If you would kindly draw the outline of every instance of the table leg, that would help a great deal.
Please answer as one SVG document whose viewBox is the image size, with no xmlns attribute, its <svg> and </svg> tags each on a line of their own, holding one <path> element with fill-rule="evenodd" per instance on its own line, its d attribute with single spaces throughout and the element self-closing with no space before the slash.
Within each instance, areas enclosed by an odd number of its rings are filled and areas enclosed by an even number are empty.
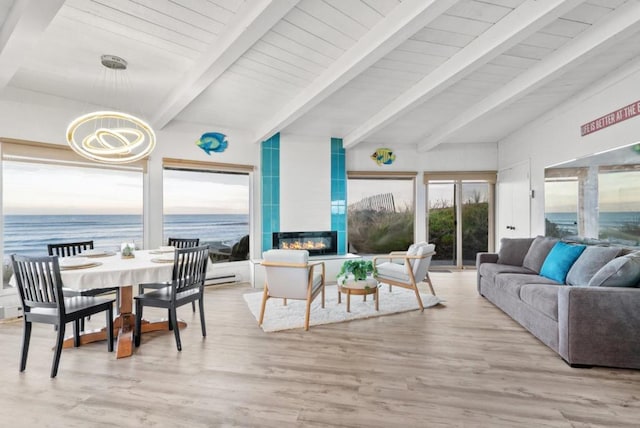
<svg viewBox="0 0 640 428">
<path fill-rule="evenodd" d="M 132 355 L 133 349 L 133 336 L 135 321 L 135 317 L 132 312 L 133 292 L 133 286 L 128 286 L 120 288 L 120 306 L 119 310 L 120 326 L 117 336 L 116 354 L 116 358 L 124 358 Z"/>
</svg>

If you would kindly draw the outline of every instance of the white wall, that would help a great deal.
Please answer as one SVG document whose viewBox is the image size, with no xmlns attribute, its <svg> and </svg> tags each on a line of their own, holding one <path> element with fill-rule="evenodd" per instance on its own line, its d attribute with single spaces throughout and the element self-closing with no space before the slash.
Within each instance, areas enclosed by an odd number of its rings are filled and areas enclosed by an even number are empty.
<svg viewBox="0 0 640 428">
<path fill-rule="evenodd" d="M 386 145 L 363 143 L 347 151 L 347 170 L 360 171 L 415 171 L 422 177 L 422 172 L 447 171 L 497 171 L 497 143 L 464 143 L 440 145 L 427 152 L 418 152 L 415 146 L 395 146 L 391 144 Z M 391 165 L 378 165 L 370 156 L 379 148 L 390 148 L 397 157 Z"/>
<path fill-rule="evenodd" d="M 352 171 L 416 171 L 420 170 L 419 161 L 415 147 L 402 146 L 391 144 L 384 145 L 380 144 L 362 143 L 346 151 L 346 160 L 347 170 Z M 371 157 L 374 152 L 380 148 L 387 148 L 391 150 L 395 156 L 395 161 L 389 165 L 378 165 Z"/>
<path fill-rule="evenodd" d="M 280 231 L 312 231 L 331 230 L 331 145 L 330 138 L 322 139 L 281 133 L 280 138 Z"/>
<path fill-rule="evenodd" d="M 591 88 L 559 106 L 499 143 L 498 154 L 498 162 L 501 169 L 530 159 L 531 175 L 531 187 L 536 196 L 531 202 L 531 235 L 544 234 L 544 168 L 551 165 L 609 149 L 630 144 L 640 140 L 640 115 L 582 137 L 580 133 L 580 126 L 604 115 L 634 102 L 640 100 L 640 60 L 636 60 L 596 84 Z"/>
<path fill-rule="evenodd" d="M 496 171 L 498 167 L 497 159 L 498 147 L 496 143 L 456 143 L 437 146 L 428 152 L 420 153 L 420 164 L 424 171 Z"/>
</svg>

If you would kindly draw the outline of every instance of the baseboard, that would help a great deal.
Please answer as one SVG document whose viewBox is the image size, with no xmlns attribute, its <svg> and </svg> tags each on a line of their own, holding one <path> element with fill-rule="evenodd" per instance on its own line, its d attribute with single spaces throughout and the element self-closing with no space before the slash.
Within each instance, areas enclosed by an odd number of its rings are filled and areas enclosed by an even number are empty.
<svg viewBox="0 0 640 428">
<path fill-rule="evenodd" d="M 0 306 L 0 319 L 6 319 L 17 318 L 23 315 L 22 306 L 14 306 L 4 307 Z"/>
<path fill-rule="evenodd" d="M 240 281 L 240 278 L 234 272 L 229 274 L 224 274 L 216 275 L 209 277 L 205 279 L 205 286 L 223 284 L 236 283 Z"/>
</svg>

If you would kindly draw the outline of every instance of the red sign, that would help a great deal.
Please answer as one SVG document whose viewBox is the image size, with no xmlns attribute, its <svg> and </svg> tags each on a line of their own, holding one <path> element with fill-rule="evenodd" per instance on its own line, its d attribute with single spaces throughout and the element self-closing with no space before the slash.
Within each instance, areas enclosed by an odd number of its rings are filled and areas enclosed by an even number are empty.
<svg viewBox="0 0 640 428">
<path fill-rule="evenodd" d="M 584 136 L 633 117 L 640 114 L 640 100 L 596 119 L 581 126 L 581 135 Z"/>
</svg>

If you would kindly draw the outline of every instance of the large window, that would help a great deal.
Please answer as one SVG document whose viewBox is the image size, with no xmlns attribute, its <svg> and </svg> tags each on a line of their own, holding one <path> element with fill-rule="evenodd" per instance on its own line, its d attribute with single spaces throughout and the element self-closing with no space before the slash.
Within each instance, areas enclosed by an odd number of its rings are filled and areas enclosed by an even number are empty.
<svg viewBox="0 0 640 428">
<path fill-rule="evenodd" d="M 201 243 L 209 245 L 213 262 L 241 261 L 249 259 L 250 225 L 250 183 L 252 167 L 245 166 L 165 160 L 163 178 L 164 228 L 164 239 L 173 238 L 199 238 Z"/>
<path fill-rule="evenodd" d="M 349 172 L 347 185 L 348 209 L 348 236 L 349 252 L 364 254 L 381 254 L 399 250 L 406 250 L 414 241 L 414 228 L 415 206 L 414 200 L 415 188 L 415 173 L 399 173 L 391 175 L 378 175 L 363 173 Z"/>
<path fill-rule="evenodd" d="M 580 158 L 550 167 L 545 169 L 545 208 L 546 234 L 573 240 L 606 243 L 634 247 L 640 246 L 640 166 L 639 158 L 640 145 L 634 144 Z"/>
<path fill-rule="evenodd" d="M 36 255 L 47 255 L 47 244 L 56 243 L 93 240 L 96 248 L 116 250 L 121 242 L 134 242 L 141 246 L 143 238 L 143 168 L 136 166 L 111 168 L 78 160 L 70 161 L 74 156 L 71 151 L 62 148 L 50 149 L 45 160 L 38 146 L 3 143 L 2 181 L 3 233 L 3 287 L 7 286 L 12 272 L 9 261 L 9 254 Z"/>
</svg>

